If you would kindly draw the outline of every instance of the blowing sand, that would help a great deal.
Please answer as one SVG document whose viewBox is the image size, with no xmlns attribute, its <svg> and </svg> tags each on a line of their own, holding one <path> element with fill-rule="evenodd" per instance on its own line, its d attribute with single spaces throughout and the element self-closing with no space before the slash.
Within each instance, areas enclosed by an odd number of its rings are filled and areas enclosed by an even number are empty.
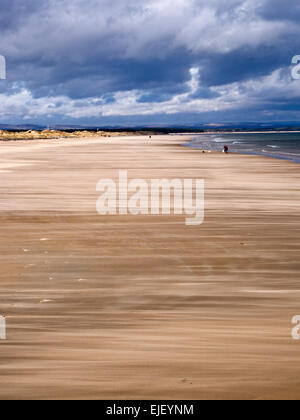
<svg viewBox="0 0 300 420">
<path fill-rule="evenodd" d="M 250 156 L 207 154 L 181 146 L 183 137 L 154 136 L 152 140 L 142 137 L 103 139 L 98 138 L 49 140 L 0 144 L 0 210 L 1 231 L 0 314 L 7 317 L 7 341 L 0 341 L 0 398 L 23 399 L 242 399 L 300 398 L 300 342 L 291 339 L 292 317 L 300 313 L 300 166 L 290 162 Z M 185 227 L 184 216 L 99 216 L 96 212 L 96 184 L 100 178 L 117 178 L 119 169 L 127 169 L 131 178 L 204 178 L 206 183 L 206 222 L 200 227 Z"/>
</svg>

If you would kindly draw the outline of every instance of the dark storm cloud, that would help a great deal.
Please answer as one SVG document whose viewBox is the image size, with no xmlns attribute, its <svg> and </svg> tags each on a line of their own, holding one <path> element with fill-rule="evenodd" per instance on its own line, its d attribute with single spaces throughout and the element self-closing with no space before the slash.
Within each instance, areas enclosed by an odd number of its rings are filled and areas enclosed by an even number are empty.
<svg viewBox="0 0 300 420">
<path fill-rule="evenodd" d="M 13 111 L 27 118 L 40 112 L 40 119 L 64 117 L 80 119 L 97 118 L 113 115 L 125 115 L 127 107 L 129 114 L 158 115 L 178 113 L 182 107 L 182 115 L 186 115 L 198 106 L 197 115 L 206 115 L 211 112 L 227 112 L 229 107 L 242 109 L 247 102 L 251 108 L 260 111 L 264 105 L 272 107 L 272 94 L 276 100 L 282 96 L 282 110 L 296 99 L 291 97 L 293 89 L 284 89 L 284 84 L 289 82 L 288 78 L 278 78 L 267 87 L 258 81 L 281 68 L 288 68 L 293 55 L 300 54 L 298 50 L 300 8 L 298 0 L 291 0 L 287 3 L 282 0 L 142 0 L 119 0 L 115 2 L 108 0 L 2 0 L 0 7 L 0 53 L 6 56 L 8 64 L 8 80 L 0 85 L 3 107 L 1 114 L 5 119 Z M 199 69 L 198 80 L 194 79 L 195 86 L 189 85 L 191 67 Z M 225 86 L 233 84 L 238 93 L 233 97 Z M 268 92 L 268 103 L 261 98 L 266 88 Z M 123 94 L 128 96 L 128 104 Z"/>
<path fill-rule="evenodd" d="M 27 0 L 1 0 L 1 4 L 0 25 L 2 36 L 5 31 L 17 30 L 19 26 L 23 24 L 26 19 L 30 16 L 35 13 L 40 13 L 42 9 L 48 6 L 48 0 L 30 0 L 30 7 Z"/>
<path fill-rule="evenodd" d="M 299 22 L 300 16 L 300 4 L 298 0 L 290 0 L 287 2 L 283 0 L 264 0 L 258 9 L 259 13 L 265 18 L 268 19 L 279 20 L 286 19 L 290 21 Z"/>
</svg>

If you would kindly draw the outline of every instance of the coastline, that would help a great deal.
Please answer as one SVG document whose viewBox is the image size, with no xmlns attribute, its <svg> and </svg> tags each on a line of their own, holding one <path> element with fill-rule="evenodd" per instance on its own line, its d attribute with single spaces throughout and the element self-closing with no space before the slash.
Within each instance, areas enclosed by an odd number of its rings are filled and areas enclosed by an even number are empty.
<svg viewBox="0 0 300 420">
<path fill-rule="evenodd" d="M 291 157 L 285 156 L 278 154 L 273 154 L 265 152 L 249 152 L 241 150 L 237 151 L 231 149 L 230 152 L 231 154 L 262 157 L 293 162 L 293 163 L 300 164 L 300 156 L 296 157 Z M 223 135 L 230 135 L 232 136 L 237 134 L 241 134 L 245 135 L 250 134 L 274 134 L 276 133 L 260 133 L 251 132 L 247 133 L 217 133 L 201 134 L 193 138 L 187 142 L 183 144 L 183 146 L 191 148 L 195 150 L 200 150 L 205 151 L 210 153 L 212 152 L 216 152 L 215 150 L 213 151 L 206 146 L 200 147 L 199 143 L 195 145 L 196 141 L 201 137 L 205 138 L 205 136 L 218 135 L 216 134 Z M 277 134 L 289 134 L 289 132 L 277 132 Z M 218 153 L 223 153 L 220 149 Z M 226 140 L 224 137 L 224 144 Z M 297 131 L 293 133 L 298 133 Z"/>
<path fill-rule="evenodd" d="M 291 339 L 291 318 L 300 312 L 299 256 L 300 206 L 300 170 L 296 163 L 254 156 L 216 153 L 204 154 L 182 145 L 182 136 L 167 136 L 139 137 L 70 139 L 22 141 L 0 145 L 0 170 L 5 171 L 5 182 L 0 185 L 1 233 L 0 315 L 7 316 L 8 340 L 1 343 L 0 398 L 65 399 L 263 399 L 294 398 L 300 395 L 299 343 Z M 206 214 L 203 226 L 186 228 L 183 216 L 99 216 L 94 209 L 97 198 L 96 184 L 100 178 L 115 178 L 119 169 L 128 169 L 131 178 L 201 178 L 206 182 Z"/>
<path fill-rule="evenodd" d="M 58 140 L 70 140 L 75 138 L 79 141 L 89 138 L 98 138 L 99 140 L 107 138 L 121 137 L 137 137 L 135 136 L 143 137 L 142 131 L 137 134 L 122 132 L 124 133 L 112 133 L 100 131 L 97 135 L 94 133 L 87 131 L 82 133 L 80 132 L 69 133 L 56 131 L 55 130 L 51 131 L 46 130 L 40 133 L 33 131 L 31 137 L 27 137 L 23 136 L 32 132 L 24 133 L 20 132 L 16 134 L 16 137 L 12 137 L 11 133 L 5 137 L 1 136 L 1 129 L 0 131 L 0 143 L 15 142 L 45 141 L 50 140 L 54 142 Z M 182 144 L 183 146 L 205 151 L 210 153 L 213 151 L 206 147 L 207 146 L 201 147 L 195 146 L 193 143 L 200 137 L 219 135 L 223 136 L 263 134 L 299 134 L 300 131 L 292 131 L 233 131 L 213 131 L 202 133 L 182 133 L 178 134 L 174 133 L 165 136 L 169 136 L 174 138 L 180 136 L 189 138 L 188 142 Z M 261 157 L 290 161 L 300 164 L 300 155 L 298 158 L 279 155 L 269 153 L 240 151 L 231 150 L 230 153 L 234 154 L 256 156 L 263 156 Z M 143 136 L 151 135 L 151 137 L 161 135 L 149 132 Z M 43 132 L 46 135 L 43 137 Z"/>
</svg>

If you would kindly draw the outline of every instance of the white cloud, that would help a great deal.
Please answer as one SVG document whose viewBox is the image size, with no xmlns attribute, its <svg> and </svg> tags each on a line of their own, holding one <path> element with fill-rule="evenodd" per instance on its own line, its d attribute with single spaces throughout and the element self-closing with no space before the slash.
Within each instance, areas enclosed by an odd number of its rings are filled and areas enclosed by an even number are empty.
<svg viewBox="0 0 300 420">
<path fill-rule="evenodd" d="M 247 45 L 256 46 L 263 42 L 273 44 L 285 34 L 298 31 L 297 25 L 289 24 L 279 19 L 267 21 L 259 15 L 260 6 L 265 2 L 261 0 L 205 0 L 138 0 L 130 0 L 114 2 L 106 0 L 72 0 L 50 0 L 46 9 L 34 9 L 14 31 L 5 32 L 0 38 L 0 50 L 21 57 L 37 54 L 50 55 L 55 54 L 59 56 L 69 49 L 76 55 L 76 49 L 90 42 L 93 49 L 97 45 L 97 51 L 129 57 L 144 55 L 160 54 L 160 51 L 152 49 L 153 45 L 161 44 L 163 48 L 171 49 L 179 46 L 195 52 L 210 50 L 228 52 Z"/>
<path fill-rule="evenodd" d="M 139 102 L 140 98 L 145 95 L 144 91 L 135 90 L 129 91 L 122 91 L 114 93 L 115 102 L 107 104 L 102 97 L 72 100 L 65 96 L 35 99 L 29 91 L 25 89 L 17 93 L 9 95 L 1 94 L 0 99 L 2 105 L 0 113 L 0 117 L 4 118 L 13 115 L 28 119 L 39 116 L 48 117 L 63 115 L 73 118 L 85 118 L 105 116 L 124 116 L 183 113 L 185 112 L 200 113 L 215 111 L 223 111 L 232 109 L 247 108 L 266 105 L 274 97 L 297 99 L 300 95 L 300 81 L 293 80 L 289 74 L 282 70 L 277 70 L 265 77 L 240 83 L 234 83 L 218 87 L 212 87 L 211 92 L 215 94 L 212 98 L 193 98 L 193 94 L 201 87 L 198 68 L 192 68 L 190 72 L 191 78 L 186 84 L 186 92 L 178 95 L 174 95 L 170 100 L 162 102 Z"/>
<path fill-rule="evenodd" d="M 223 57 L 226 53 L 243 51 L 260 47 L 276 49 L 277 45 L 286 40 L 297 40 L 300 34 L 299 25 L 292 20 L 288 21 L 279 15 L 268 20 L 262 12 L 264 6 L 272 9 L 272 3 L 266 0 L 150 0 L 87 0 L 48 0 L 32 1 L 35 7 L 26 6 L 26 0 L 20 0 L 16 3 L 3 0 L 5 8 L 5 23 L 0 22 L 3 26 L 0 42 L 0 53 L 8 57 L 8 91 L 0 94 L 0 116 L 3 121 L 7 118 L 32 118 L 54 116 L 81 118 L 105 116 L 121 116 L 204 112 L 235 109 L 248 106 L 263 105 L 275 95 L 297 101 L 299 97 L 299 83 L 285 79 L 280 69 L 265 77 L 248 76 L 251 80 L 239 81 L 238 72 L 233 72 L 236 82 L 217 86 L 219 73 L 209 80 L 211 94 L 197 99 L 198 88 L 210 89 L 201 85 L 201 66 L 208 64 L 206 75 L 213 66 L 213 57 Z M 162 102 L 140 102 L 141 97 L 153 93 L 153 88 L 173 92 L 182 85 L 185 72 L 191 65 L 190 80 L 186 80 L 186 91 Z M 115 102 L 106 103 L 104 93 L 108 93 L 115 98 Z M 165 71 L 171 65 L 175 67 L 174 73 Z M 171 54 L 175 54 L 176 60 L 169 64 Z M 272 69 L 282 66 L 273 58 L 275 63 Z M 178 77 L 177 66 L 181 69 Z M 139 72 L 135 68 L 141 64 Z"/>
</svg>

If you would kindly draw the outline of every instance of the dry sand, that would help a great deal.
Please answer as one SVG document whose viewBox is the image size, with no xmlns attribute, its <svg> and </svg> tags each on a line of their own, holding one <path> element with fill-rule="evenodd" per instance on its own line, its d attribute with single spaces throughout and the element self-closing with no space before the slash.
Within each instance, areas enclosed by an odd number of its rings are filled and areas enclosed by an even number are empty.
<svg viewBox="0 0 300 420">
<path fill-rule="evenodd" d="M 152 140 L 141 137 L 105 139 L 48 140 L 0 144 L 0 202 L 1 232 L 0 315 L 7 316 L 7 341 L 0 341 L 0 398 L 21 399 L 152 399 L 259 399 L 300 397 L 300 342 L 291 339 L 292 317 L 300 312 L 300 199 L 300 166 L 289 162 L 250 156 L 207 154 L 180 146 L 183 138 L 154 136 Z M 100 217 L 95 210 L 97 181 L 101 178 L 117 177 L 119 169 L 128 169 L 130 178 L 196 177 L 206 180 L 206 219 L 201 227 L 186 227 L 182 216 L 144 216 Z"/>
</svg>

